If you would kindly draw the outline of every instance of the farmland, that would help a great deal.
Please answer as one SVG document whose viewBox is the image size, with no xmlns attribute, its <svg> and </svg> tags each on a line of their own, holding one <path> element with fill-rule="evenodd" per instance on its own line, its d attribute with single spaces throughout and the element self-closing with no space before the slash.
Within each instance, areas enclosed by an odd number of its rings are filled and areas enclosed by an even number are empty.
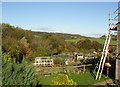
<svg viewBox="0 0 120 87">
<path fill-rule="evenodd" d="M 88 38 L 92 41 L 96 41 L 100 43 L 100 44 L 104 44 L 105 40 L 106 39 L 100 38 Z M 69 42 L 75 42 L 75 43 L 79 41 L 81 39 L 67 39 L 64 41 Z M 114 40 L 111 40 L 110 45 L 116 45 L 116 42 L 118 41 Z"/>
</svg>

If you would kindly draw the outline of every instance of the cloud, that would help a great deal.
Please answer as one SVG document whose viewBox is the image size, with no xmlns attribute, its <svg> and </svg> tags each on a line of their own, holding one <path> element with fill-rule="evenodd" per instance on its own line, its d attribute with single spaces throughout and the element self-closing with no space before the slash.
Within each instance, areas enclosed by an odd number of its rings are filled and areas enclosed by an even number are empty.
<svg viewBox="0 0 120 87">
<path fill-rule="evenodd" d="M 45 27 L 41 28 L 35 28 L 34 31 L 38 31 L 45 32 L 52 32 L 56 31 L 49 28 Z"/>
<path fill-rule="evenodd" d="M 82 34 L 80 35 L 82 35 L 90 37 L 94 37 L 97 38 L 102 36 L 103 35 L 107 35 L 104 33 L 89 33 L 85 34 L 86 33 Z"/>
</svg>

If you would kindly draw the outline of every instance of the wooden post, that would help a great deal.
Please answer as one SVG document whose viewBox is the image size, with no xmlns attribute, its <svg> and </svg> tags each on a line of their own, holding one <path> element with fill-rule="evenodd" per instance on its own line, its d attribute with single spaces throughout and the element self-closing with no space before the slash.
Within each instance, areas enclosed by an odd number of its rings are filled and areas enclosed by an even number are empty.
<svg viewBox="0 0 120 87">
<path fill-rule="evenodd" d="M 107 67 L 107 78 L 109 75 L 109 67 Z M 109 54 L 108 52 L 108 57 L 107 61 L 109 62 Z"/>
<path fill-rule="evenodd" d="M 119 56 L 120 52 L 120 22 L 119 24 L 120 20 L 120 0 L 118 3 L 118 19 L 117 32 L 117 53 L 116 66 L 116 80 L 119 80 L 120 82 L 120 54 Z"/>
<path fill-rule="evenodd" d="M 85 65 L 83 65 L 83 70 L 85 73 Z"/>
</svg>

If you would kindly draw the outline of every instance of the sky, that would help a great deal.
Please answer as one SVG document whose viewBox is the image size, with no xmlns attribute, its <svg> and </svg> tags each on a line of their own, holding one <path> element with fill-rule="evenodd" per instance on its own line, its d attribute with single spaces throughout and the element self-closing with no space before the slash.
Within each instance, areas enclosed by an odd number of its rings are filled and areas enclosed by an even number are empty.
<svg viewBox="0 0 120 87">
<path fill-rule="evenodd" d="M 0 0 L 3 2 L 118 2 L 120 0 Z"/>
<path fill-rule="evenodd" d="M 56 32 L 63 33 L 78 34 L 87 36 L 96 37 L 100 36 L 104 34 L 107 34 L 108 28 L 108 18 L 109 10 L 111 14 L 111 18 L 113 18 L 117 15 L 112 13 L 117 9 L 118 5 L 118 3 L 116 2 L 2 2 L 2 22 L 4 23 L 8 23 L 12 25 L 21 27 L 22 28 L 34 31 L 47 32 Z M 116 21 L 110 21 L 114 23 Z"/>
</svg>

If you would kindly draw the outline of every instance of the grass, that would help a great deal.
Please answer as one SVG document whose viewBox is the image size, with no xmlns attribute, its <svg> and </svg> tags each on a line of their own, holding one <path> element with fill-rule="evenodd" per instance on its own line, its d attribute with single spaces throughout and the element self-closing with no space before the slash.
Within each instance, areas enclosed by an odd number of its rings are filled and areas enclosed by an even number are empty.
<svg viewBox="0 0 120 87">
<path fill-rule="evenodd" d="M 105 39 L 97 38 L 90 38 L 91 41 L 96 41 L 101 44 L 104 44 L 105 43 Z M 81 39 L 68 39 L 64 41 L 69 42 L 75 42 L 75 43 L 79 41 Z M 113 40 L 111 40 L 110 45 L 116 45 L 117 41 Z"/>
<path fill-rule="evenodd" d="M 92 85 L 99 82 L 104 81 L 108 79 L 111 79 L 103 75 L 102 75 L 101 80 L 98 80 L 100 81 L 95 80 L 96 72 L 91 73 L 88 71 L 82 72 L 84 71 L 81 72 L 79 74 L 71 72 L 70 72 L 67 74 L 69 78 L 73 80 L 73 81 L 77 83 L 77 85 L 86 85 L 87 86 Z M 56 77 L 58 74 L 54 75 L 51 75 L 47 76 L 43 75 L 39 75 L 39 79 L 38 77 L 39 82 L 43 85 L 51 85 L 51 83 L 54 77 Z"/>
<path fill-rule="evenodd" d="M 40 78 L 38 79 L 40 84 L 45 85 L 50 85 L 52 80 L 54 77 L 55 76 L 46 76 L 42 75 L 38 77 Z"/>
<path fill-rule="evenodd" d="M 96 41 L 100 43 L 100 44 L 104 44 L 105 43 L 105 39 L 97 38 L 92 38 L 89 40 L 94 41 Z M 110 45 L 116 45 L 117 41 L 115 40 L 111 40 L 110 43 Z"/>
<path fill-rule="evenodd" d="M 91 74 L 91 73 L 87 71 L 88 72 L 83 72 L 79 74 L 70 74 L 69 76 L 72 80 L 73 78 L 73 81 L 77 82 L 77 85 L 91 85 L 105 80 L 109 79 L 111 78 L 107 78 L 107 77 L 103 75 L 101 79 L 101 80 L 98 81 L 96 80 L 95 79 L 96 74 L 94 73 Z M 93 77 L 93 75 L 94 75 L 94 76 Z"/>
<path fill-rule="evenodd" d="M 67 39 L 64 41 L 69 42 L 77 42 L 81 39 Z"/>
</svg>

